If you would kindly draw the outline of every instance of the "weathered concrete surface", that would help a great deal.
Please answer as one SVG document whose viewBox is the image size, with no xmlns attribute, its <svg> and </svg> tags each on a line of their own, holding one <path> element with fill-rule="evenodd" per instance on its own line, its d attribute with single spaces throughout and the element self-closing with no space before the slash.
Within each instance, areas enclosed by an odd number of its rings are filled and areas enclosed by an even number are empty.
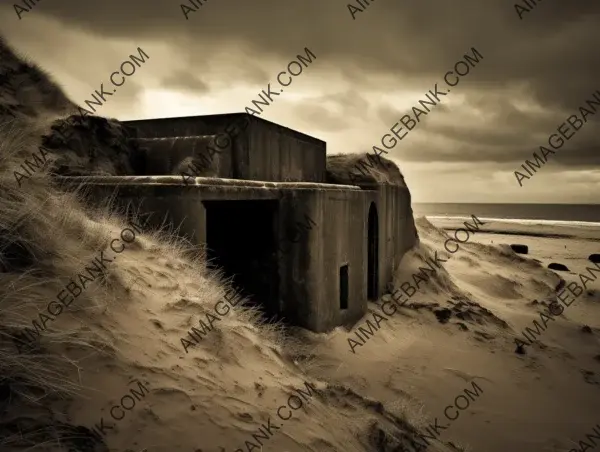
<svg viewBox="0 0 600 452">
<path fill-rule="evenodd" d="M 318 332 L 328 331 L 337 325 L 352 324 L 364 315 L 367 309 L 368 225 L 370 203 L 375 203 L 378 216 L 378 297 L 384 293 L 388 283 L 392 281 L 393 273 L 404 253 L 416 243 L 416 231 L 409 203 L 410 195 L 407 188 L 392 186 L 381 186 L 375 191 L 366 191 L 345 190 L 340 192 L 308 190 L 287 192 L 285 196 L 296 197 L 319 226 L 309 233 L 307 247 L 298 246 L 295 250 L 298 259 L 287 260 L 283 263 L 292 267 L 282 269 L 283 279 L 289 285 L 282 287 L 287 310 L 291 310 L 289 317 L 303 320 L 303 326 Z M 345 264 L 349 267 L 349 297 L 347 310 L 339 310 L 339 268 Z M 306 299 L 312 303 L 302 303 Z"/>
<path fill-rule="evenodd" d="M 90 184 L 119 185 L 170 185 L 174 186 L 189 185 L 216 186 L 245 187 L 262 187 L 275 189 L 286 188 L 306 189 L 307 188 L 316 188 L 332 190 L 351 190 L 360 191 L 359 187 L 351 185 L 344 185 L 321 183 L 299 182 L 278 182 L 255 180 L 250 180 L 232 179 L 216 177 L 198 177 L 184 182 L 180 176 L 170 175 L 162 175 L 158 176 L 125 176 L 121 177 L 103 176 L 69 177 L 61 177 L 56 179 L 66 183 L 79 184 L 83 181 Z"/>
<path fill-rule="evenodd" d="M 198 117 L 164 118 L 151 120 L 123 121 L 131 133 L 139 138 L 164 138 L 211 135 L 220 135 L 218 144 L 226 144 L 227 136 L 222 134 L 228 132 L 232 138 L 229 165 L 219 168 L 219 176 L 250 180 L 311 182 L 325 182 L 326 143 L 320 140 L 279 125 L 245 113 L 214 115 Z"/>
<path fill-rule="evenodd" d="M 159 138 L 145 138 L 136 140 L 144 156 L 144 168 L 143 175 L 179 175 L 183 172 L 197 176 L 220 177 L 231 177 L 231 147 L 227 146 L 219 153 L 210 154 L 208 148 L 216 136 L 211 134 L 210 136 Z"/>
<path fill-rule="evenodd" d="M 417 243 L 418 237 L 411 205 L 411 196 L 408 187 L 403 187 L 388 185 L 379 185 L 377 190 L 376 201 L 379 217 L 379 233 L 380 241 L 379 254 L 380 264 L 379 295 L 383 294 L 388 283 L 392 281 L 394 272 L 405 253 Z"/>
<path fill-rule="evenodd" d="M 366 244 L 365 219 L 366 205 L 365 192 L 354 190 L 328 191 L 322 190 L 305 190 L 301 191 L 287 191 L 283 194 L 286 201 L 281 208 L 290 212 L 306 213 L 317 225 L 308 232 L 305 241 L 289 245 L 291 258 L 281 261 L 281 291 L 285 304 L 283 308 L 286 318 L 297 319 L 300 325 L 316 332 L 324 332 L 342 324 L 352 324 L 365 314 L 367 302 L 366 295 Z M 339 306 L 339 268 L 345 264 L 349 267 L 348 309 L 342 311 Z"/>
</svg>

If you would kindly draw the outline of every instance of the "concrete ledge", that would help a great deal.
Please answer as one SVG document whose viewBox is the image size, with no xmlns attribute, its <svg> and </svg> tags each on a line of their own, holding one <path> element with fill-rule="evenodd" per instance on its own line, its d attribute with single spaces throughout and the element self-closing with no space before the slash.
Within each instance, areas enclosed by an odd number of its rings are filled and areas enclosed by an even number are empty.
<svg viewBox="0 0 600 452">
<path fill-rule="evenodd" d="M 303 190 L 301 189 L 345 191 L 349 190 L 354 191 L 364 191 L 359 186 L 308 182 L 280 182 L 260 181 L 204 177 L 199 177 L 192 179 L 188 179 L 188 184 L 184 183 L 181 176 L 85 176 L 83 177 L 55 177 L 59 183 L 73 184 L 102 185 L 164 185 L 185 186 L 190 187 L 197 186 L 262 188 Z"/>
<path fill-rule="evenodd" d="M 166 142 L 174 140 L 191 141 L 200 139 L 203 140 L 210 140 L 218 136 L 214 134 L 204 134 L 202 135 L 178 136 L 167 137 L 143 138 L 134 139 L 141 143 L 152 142 L 158 141 L 158 142 L 162 141 Z"/>
</svg>

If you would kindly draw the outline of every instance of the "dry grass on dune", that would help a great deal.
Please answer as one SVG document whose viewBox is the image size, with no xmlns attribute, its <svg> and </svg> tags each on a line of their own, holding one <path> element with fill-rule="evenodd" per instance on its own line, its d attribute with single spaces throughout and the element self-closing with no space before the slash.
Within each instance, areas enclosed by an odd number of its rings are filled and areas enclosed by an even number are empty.
<svg viewBox="0 0 600 452">
<path fill-rule="evenodd" d="M 0 35 L 0 120 L 7 124 L 17 124 L 21 122 L 28 128 L 28 135 L 43 138 L 26 156 L 31 157 L 32 152 L 38 153 L 36 147 L 41 145 L 53 154 L 52 173 L 64 175 L 121 175 L 132 174 L 141 168 L 139 149 L 131 139 L 129 131 L 117 120 L 94 116 L 72 102 L 54 82 L 51 75 L 37 66 L 27 56 L 17 52 L 9 46 L 4 38 Z"/>
<path fill-rule="evenodd" d="M 52 450 L 52 442 L 60 451 L 59 443 L 69 444 L 69 437 L 73 439 L 74 426 L 47 410 L 80 396 L 85 387 L 77 377 L 79 370 L 78 358 L 88 353 L 107 354 L 117 359 L 119 342 L 103 323 L 102 314 L 111 310 L 113 303 L 129 303 L 130 290 L 127 286 L 139 272 L 139 258 L 149 254 L 159 254 L 179 271 L 202 283 L 201 289 L 211 288 L 208 297 L 205 290 L 188 291 L 190 311 L 208 311 L 226 286 L 204 268 L 202 255 L 185 248 L 184 244 L 165 231 L 139 237 L 127 249 L 118 265 L 108 267 L 105 275 L 89 285 L 77 299 L 77 308 L 66 310 L 50 322 L 34 348 L 18 352 L 17 339 L 25 327 L 33 329 L 32 323 L 68 281 L 93 260 L 126 225 L 107 210 L 94 210 L 81 204 L 78 193 L 57 192 L 46 173 L 40 171 L 18 186 L 13 173 L 38 145 L 32 133 L 23 133 L 24 129 L 13 122 L 0 129 L 0 223 L 1 236 L 0 311 L 0 404 L 2 411 L 0 426 L 0 450 L 31 447 L 36 444 L 46 443 L 44 450 Z M 252 324 L 265 340 L 278 344 L 280 335 L 276 326 L 263 325 L 256 311 L 239 309 L 229 317 L 230 326 Z M 152 277 L 142 277 L 143 284 L 153 285 Z M 30 132 L 36 125 L 29 123 L 26 129 Z M 77 436 L 87 436 L 84 428 Z"/>
<path fill-rule="evenodd" d="M 50 74 L 37 66 L 28 56 L 10 47 L 4 38 L 0 35 L 0 68 L 2 69 L 0 79 L 0 104 L 3 108 L 3 112 L 12 111 L 18 119 L 23 116 L 42 119 L 49 115 L 64 115 L 75 112 L 76 106 L 54 83 Z"/>
<path fill-rule="evenodd" d="M 386 183 L 391 185 L 406 186 L 405 180 L 398 166 L 388 159 L 380 156 L 376 157 L 372 154 L 362 153 L 364 154 L 339 154 L 327 155 L 326 179 L 328 183 L 343 184 L 353 185 L 358 182 L 367 184 L 378 183 Z M 360 162 L 365 162 L 363 167 Z"/>
<path fill-rule="evenodd" d="M 127 129 L 116 120 L 93 116 L 83 116 L 78 115 L 70 117 L 67 121 L 55 121 L 49 133 L 43 137 L 43 145 L 55 155 L 53 166 L 53 173 L 65 176 L 84 176 L 88 175 L 109 176 L 116 176 L 139 174 L 143 168 L 143 160 L 141 152 L 135 141 L 131 137 Z"/>
</svg>

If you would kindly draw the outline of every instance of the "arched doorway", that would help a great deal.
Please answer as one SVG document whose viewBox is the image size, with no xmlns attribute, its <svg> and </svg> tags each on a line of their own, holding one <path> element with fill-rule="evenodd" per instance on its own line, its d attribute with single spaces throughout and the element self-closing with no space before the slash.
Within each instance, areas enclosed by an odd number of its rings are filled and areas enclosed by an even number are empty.
<svg viewBox="0 0 600 452">
<path fill-rule="evenodd" d="M 367 295 L 369 300 L 376 300 L 378 296 L 378 217 L 376 205 L 372 202 L 369 209 L 368 218 L 368 254 L 367 277 Z"/>
</svg>

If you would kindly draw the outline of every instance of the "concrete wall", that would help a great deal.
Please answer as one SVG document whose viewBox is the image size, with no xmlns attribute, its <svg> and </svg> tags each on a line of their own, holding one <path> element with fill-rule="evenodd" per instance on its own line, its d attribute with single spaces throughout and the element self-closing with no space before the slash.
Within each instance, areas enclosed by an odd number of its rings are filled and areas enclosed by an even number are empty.
<svg viewBox="0 0 600 452">
<path fill-rule="evenodd" d="M 243 155 L 243 161 L 248 162 L 241 178 L 253 180 L 285 181 L 324 182 L 326 165 L 326 146 L 324 142 L 320 144 L 301 136 L 291 134 L 284 128 L 264 120 L 252 120 L 248 129 L 247 155 Z"/>
<path fill-rule="evenodd" d="M 124 121 L 125 125 L 132 130 L 132 135 L 143 138 L 186 137 L 206 135 L 217 135 L 227 131 L 234 136 L 231 144 L 230 161 L 226 167 L 220 167 L 219 177 L 229 177 L 247 180 L 325 182 L 326 154 L 326 143 L 320 140 L 254 116 L 243 113 L 236 114 L 173 118 L 165 118 L 150 120 Z"/>
<path fill-rule="evenodd" d="M 408 188 L 388 185 L 379 185 L 375 199 L 378 211 L 379 223 L 379 296 L 385 293 L 387 284 L 392 281 L 394 272 L 405 253 L 416 243 L 416 231 L 412 214 L 410 193 Z"/>
<path fill-rule="evenodd" d="M 129 212 L 138 212 L 143 215 L 148 215 L 147 224 L 149 228 L 158 229 L 169 225 L 178 230 L 178 235 L 195 245 L 204 245 L 206 238 L 206 210 L 202 201 L 219 200 L 277 200 L 281 197 L 276 189 L 263 189 L 248 187 L 241 187 L 201 185 L 185 185 L 178 179 L 169 184 L 138 183 L 134 184 L 119 184 L 117 180 L 125 178 L 104 178 L 107 181 L 114 179 L 114 182 L 96 183 L 90 183 L 86 186 L 90 192 L 90 202 L 100 203 L 113 194 L 116 209 Z"/>
<path fill-rule="evenodd" d="M 175 182 L 168 184 L 124 184 L 119 181 L 126 178 L 112 178 L 113 182 L 89 184 L 93 199 L 101 201 L 111 194 L 115 195 L 118 207 L 136 210 L 144 214 L 152 213 L 147 224 L 155 229 L 166 223 L 179 228 L 179 234 L 195 245 L 204 245 L 206 237 L 206 210 L 201 201 L 216 200 L 243 200 L 274 199 L 279 201 L 277 225 L 274 233 L 277 237 L 280 284 L 280 312 L 290 323 L 320 332 L 329 330 L 341 324 L 349 324 L 359 319 L 366 311 L 366 212 L 365 191 L 333 186 L 329 189 L 317 188 L 289 188 L 247 187 L 243 186 L 187 185 Z M 339 309 L 339 267 L 344 264 L 349 264 L 349 291 L 348 310 Z"/>
<path fill-rule="evenodd" d="M 282 296 L 286 301 L 286 314 L 288 318 L 297 318 L 301 326 L 317 332 L 324 332 L 343 324 L 352 324 L 362 317 L 366 311 L 366 258 L 367 252 L 365 212 L 365 193 L 357 190 L 304 190 L 295 192 L 285 193 L 286 206 L 294 206 L 294 201 L 305 206 L 307 213 L 317 225 L 308 234 L 306 245 L 299 244 L 293 251 L 293 257 L 284 261 L 283 275 Z M 341 310 L 339 304 L 339 268 L 346 263 L 349 268 L 349 288 L 348 309 Z"/>
<path fill-rule="evenodd" d="M 403 256 L 416 242 L 416 231 L 413 220 L 409 188 L 386 185 L 376 185 L 373 190 L 353 191 L 348 190 L 334 191 L 319 191 L 305 190 L 287 195 L 299 199 L 301 205 L 305 205 L 317 225 L 309 234 L 307 246 L 295 249 L 296 258 L 287 260 L 292 267 L 284 270 L 289 286 L 285 288 L 284 297 L 288 303 L 286 308 L 296 311 L 289 316 L 304 320 L 302 326 L 318 332 L 327 331 L 338 325 L 352 325 L 365 314 L 367 307 L 368 251 L 368 220 L 370 204 L 375 202 L 378 218 L 378 298 L 386 292 L 387 285 L 392 282 L 394 272 Z M 348 263 L 349 273 L 349 297 L 347 310 L 339 309 L 339 268 Z M 312 300 L 309 304 L 302 304 L 303 299 Z"/>
<path fill-rule="evenodd" d="M 231 146 L 225 147 L 221 153 L 213 154 L 211 159 L 208 149 L 216 135 L 204 136 L 149 138 L 139 138 L 138 142 L 145 158 L 143 169 L 143 175 L 180 175 L 182 171 L 192 175 L 219 177 L 231 177 Z"/>
</svg>

